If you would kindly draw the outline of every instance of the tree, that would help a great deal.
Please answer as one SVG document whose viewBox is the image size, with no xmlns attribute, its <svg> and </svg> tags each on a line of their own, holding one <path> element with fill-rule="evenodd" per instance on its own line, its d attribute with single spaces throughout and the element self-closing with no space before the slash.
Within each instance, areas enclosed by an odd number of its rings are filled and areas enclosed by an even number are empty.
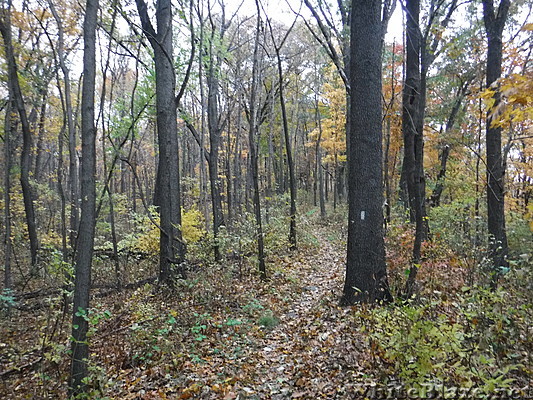
<svg viewBox="0 0 533 400">
<path fill-rule="evenodd" d="M 278 43 L 276 41 L 271 21 L 267 20 L 273 45 L 276 55 L 278 75 L 279 85 L 279 97 L 282 114 L 283 129 L 285 142 L 285 148 L 289 173 L 290 205 L 290 221 L 289 242 L 292 250 L 295 250 L 297 245 L 296 228 L 296 192 L 297 192 L 294 168 L 294 163 L 291 146 L 284 92 L 283 73 L 282 60 L 280 51 L 292 30 L 296 22 L 296 18 L 293 23 Z"/>
<path fill-rule="evenodd" d="M 4 135 L 4 158 L 5 162 L 4 169 L 4 222 L 5 226 L 4 245 L 4 289 L 11 289 L 13 284 L 11 269 L 12 244 L 11 237 L 11 209 L 10 205 L 11 199 L 10 193 L 11 183 L 11 145 L 12 115 L 12 102 L 10 99 L 6 104 L 5 114 Z"/>
<path fill-rule="evenodd" d="M 136 0 L 137 8 L 144 33 L 152 47 L 154 54 L 156 86 L 157 132 L 158 137 L 159 157 L 156 186 L 156 204 L 159 208 L 160 216 L 160 265 L 159 278 L 160 282 L 170 283 L 173 277 L 172 265 L 183 263 L 185 255 L 185 247 L 180 230 L 181 222 L 181 208 L 178 147 L 177 128 L 177 119 L 175 87 L 175 75 L 173 63 L 172 22 L 172 6 L 170 0 L 157 0 L 156 7 L 157 33 L 149 19 L 147 6 L 144 0 Z"/>
<path fill-rule="evenodd" d="M 259 185 L 258 167 L 259 133 L 259 111 L 257 105 L 257 99 L 259 90 L 260 72 L 260 34 L 262 30 L 262 22 L 260 12 L 259 0 L 256 0 L 257 18 L 253 51 L 252 70 L 252 80 L 250 90 L 250 95 L 248 115 L 249 128 L 248 129 L 251 174 L 253 190 L 253 201 L 256 224 L 256 233 L 258 249 L 259 272 L 261 279 L 267 279 L 264 249 L 263 229 L 262 222 Z"/>
<path fill-rule="evenodd" d="M 76 145 L 77 139 L 72 102 L 70 72 L 66 62 L 67 56 L 65 53 L 65 34 L 64 25 L 60 17 L 52 0 L 48 0 L 48 6 L 56 22 L 58 33 L 57 54 L 56 58 L 63 75 L 63 81 L 64 87 L 62 104 L 68 132 L 69 154 L 69 174 L 70 196 L 70 246 L 75 249 L 79 218 L 78 209 L 78 193 L 79 187 L 78 167 L 76 151 Z"/>
<path fill-rule="evenodd" d="M 96 216 L 96 135 L 94 99 L 95 93 L 96 65 L 96 29 L 99 4 L 98 0 L 87 0 L 83 30 L 84 44 L 82 101 L 81 110 L 82 127 L 81 193 L 82 197 L 79 234 L 77 243 L 75 269 L 75 279 L 72 326 L 72 358 L 69 382 L 70 394 L 74 396 L 86 392 L 86 379 L 88 371 L 88 365 L 89 349 L 87 341 L 89 302 L 91 279 L 91 272 Z"/>
<path fill-rule="evenodd" d="M 335 210 L 341 193 L 341 182 L 346 161 L 346 156 L 347 138 L 346 134 L 347 122 L 347 102 L 346 90 L 342 85 L 338 74 L 333 71 L 330 67 L 324 75 L 331 79 L 323 85 L 323 96 L 328 107 L 328 117 L 321 120 L 321 127 L 313 132 L 312 137 L 317 137 L 317 134 L 321 134 L 320 146 L 325 150 L 326 154 L 322 162 L 328 166 L 333 166 L 333 179 L 334 183 L 333 194 L 333 205 Z"/>
<path fill-rule="evenodd" d="M 396 167 L 402 145 L 401 126 L 401 91 L 397 90 L 400 84 L 402 78 L 403 52 L 403 47 L 394 43 L 384 47 L 383 66 L 385 72 L 383 76 L 384 80 L 383 85 L 383 103 L 384 143 L 383 169 L 385 192 L 385 229 L 391 221 L 391 208 L 393 196 L 393 190 L 396 186 Z"/>
<path fill-rule="evenodd" d="M 392 297 L 388 287 L 383 232 L 383 216 L 382 207 L 383 199 L 382 166 L 381 85 L 381 54 L 382 50 L 380 13 L 381 9 L 381 0 L 358 0 L 353 2 L 351 16 L 350 53 L 351 62 L 349 78 L 351 90 L 350 95 L 350 122 L 348 156 L 348 237 L 346 271 L 346 276 L 341 304 L 348 305 L 358 302 L 391 301 Z"/>
<path fill-rule="evenodd" d="M 508 267 L 507 255 L 508 251 L 507 235 L 505 225 L 505 210 L 504 177 L 505 173 L 504 162 L 502 155 L 501 126 L 493 125 L 492 120 L 491 110 L 488 110 L 486 119 L 487 197 L 489 244 L 494 271 L 491 285 L 495 289 L 501 268 Z M 493 0 L 483 0 L 483 17 L 487 38 L 486 86 L 491 87 L 501 77 L 502 61 L 502 35 L 510 5 L 510 0 L 501 0 L 497 10 L 495 10 Z M 494 94 L 494 108 L 498 107 L 500 100 L 500 94 L 497 90 Z"/>
<path fill-rule="evenodd" d="M 440 162 L 440 168 L 436 178 L 436 183 L 432 193 L 428 200 L 428 205 L 431 207 L 438 207 L 440 204 L 440 199 L 443 191 L 446 176 L 448 159 L 450 154 L 451 147 L 449 143 L 445 143 L 442 147 L 442 150 L 439 156 Z M 456 90 L 456 94 L 453 100 L 453 104 L 445 124 L 444 131 L 444 136 L 448 138 L 453 130 L 464 100 L 468 92 L 471 81 L 472 80 L 468 79 L 465 82 L 461 81 L 459 86 Z"/>
<path fill-rule="evenodd" d="M 409 208 L 411 215 L 411 220 L 415 222 L 415 238 L 413 246 L 413 254 L 404 294 L 407 298 L 413 293 L 416 277 L 421 260 L 421 251 L 422 241 L 427 239 L 429 229 L 426 215 L 425 198 L 426 188 L 424 168 L 424 125 L 427 96 L 427 80 L 429 69 L 438 54 L 437 50 L 442 38 L 442 32 L 448 25 L 457 6 L 457 0 L 451 0 L 447 9 L 446 2 L 430 1 L 426 28 L 422 29 L 420 22 L 420 0 L 406 0 L 406 47 L 405 80 L 403 92 L 402 119 L 402 129 L 404 137 L 404 158 L 402 167 L 401 192 L 400 196 Z M 436 26 L 441 16 L 440 25 Z"/>
<path fill-rule="evenodd" d="M 213 233 L 215 238 L 214 255 L 216 261 L 220 261 L 221 258 L 219 246 L 217 240 L 220 228 L 224 225 L 224 217 L 222 208 L 222 204 L 218 164 L 219 162 L 219 151 L 222 133 L 226 126 L 229 116 L 224 119 L 222 114 L 219 109 L 219 96 L 220 77 L 222 65 L 224 58 L 223 42 L 226 31 L 230 27 L 232 20 L 226 21 L 224 4 L 221 2 L 222 10 L 220 21 L 213 17 L 211 7 L 208 11 L 208 19 L 210 22 L 210 33 L 206 39 L 203 51 L 200 53 L 205 61 L 205 69 L 207 85 L 207 117 L 209 136 L 210 150 L 205 152 L 208 163 L 213 217 Z"/>
<path fill-rule="evenodd" d="M 38 244 L 37 230 L 33 200 L 32 189 L 30 183 L 31 154 L 32 142 L 32 134 L 19 79 L 18 67 L 15 57 L 12 40 L 11 19 L 11 3 L 9 0 L 7 8 L 3 6 L 0 10 L 0 32 L 3 38 L 9 78 L 8 79 L 9 91 L 12 96 L 13 105 L 17 110 L 20 120 L 22 132 L 23 143 L 20 164 L 21 166 L 20 179 L 23 195 L 30 246 L 32 273 L 36 271 Z"/>
<path fill-rule="evenodd" d="M 402 128 L 404 140 L 404 155 L 402 171 L 407 188 L 406 192 L 408 197 L 407 203 L 410 207 L 412 219 L 414 219 L 416 225 L 412 261 L 410 268 L 405 290 L 405 294 L 408 298 L 414 289 L 414 285 L 421 258 L 421 246 L 423 238 L 423 217 L 422 194 L 420 190 L 420 183 L 422 178 L 423 168 L 422 159 L 417 164 L 417 155 L 421 155 L 421 149 L 416 147 L 421 141 L 416 139 L 423 134 L 419 129 L 421 88 L 420 63 L 421 34 L 419 24 L 420 0 L 407 0 L 406 5 L 407 22 L 406 27 L 406 54 L 405 81 L 403 90 L 402 111 Z"/>
</svg>

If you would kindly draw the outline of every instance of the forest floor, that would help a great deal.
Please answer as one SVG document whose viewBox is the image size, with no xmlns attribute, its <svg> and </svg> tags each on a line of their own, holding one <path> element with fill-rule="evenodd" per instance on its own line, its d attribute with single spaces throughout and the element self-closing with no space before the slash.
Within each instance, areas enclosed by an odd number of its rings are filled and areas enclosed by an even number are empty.
<svg viewBox="0 0 533 400">
<path fill-rule="evenodd" d="M 343 280 L 345 258 L 342 243 L 337 234 L 318 230 L 313 231 L 316 240 L 313 246 L 305 246 L 296 252 L 273 257 L 269 261 L 269 279 L 262 283 L 248 266 L 244 267 L 217 265 L 194 272 L 174 290 L 158 290 L 152 285 L 93 299 L 94 311 L 91 351 L 92 384 L 101 394 L 117 399 L 200 398 L 329 398 L 348 392 L 351 384 L 363 380 L 365 344 L 350 316 L 349 310 L 338 307 Z M 18 311 L 2 324 L 1 333 L 2 361 L 0 373 L 5 374 L 0 387 L 0 394 L 4 398 L 55 398 L 65 396 L 65 380 L 68 371 L 67 338 L 68 315 L 61 311 L 61 297 L 49 299 L 51 307 Z"/>
<path fill-rule="evenodd" d="M 375 356 L 378 350 L 361 327 L 361 321 L 353 309 L 338 307 L 343 282 L 345 263 L 345 240 L 337 227 L 330 225 L 313 225 L 308 234 L 313 240 L 301 245 L 298 251 L 269 256 L 269 280 L 261 282 L 250 264 L 237 261 L 231 264 L 198 265 L 189 272 L 187 280 L 180 280 L 174 289 L 166 289 L 148 284 L 134 290 L 123 290 L 110 293 L 93 290 L 93 310 L 90 318 L 90 387 L 94 389 L 89 398 L 110 399 L 317 399 L 345 399 L 365 398 L 360 391 L 377 383 L 387 373 Z M 35 303 L 25 302 L 23 309 L 13 309 L 9 316 L 3 316 L 0 332 L 0 399 L 48 399 L 65 398 L 69 363 L 69 311 L 64 309 L 62 296 L 55 295 Z"/>
</svg>

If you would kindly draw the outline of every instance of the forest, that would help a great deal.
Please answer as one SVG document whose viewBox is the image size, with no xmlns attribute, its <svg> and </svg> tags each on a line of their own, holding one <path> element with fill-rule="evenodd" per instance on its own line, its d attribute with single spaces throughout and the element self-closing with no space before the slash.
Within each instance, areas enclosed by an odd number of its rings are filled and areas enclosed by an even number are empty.
<svg viewBox="0 0 533 400">
<path fill-rule="evenodd" d="M 533 3 L 524 0 L 87 0 L 0 0 L 0 162 L 1 168 L 0 399 L 533 399 L 533 202 Z"/>
</svg>

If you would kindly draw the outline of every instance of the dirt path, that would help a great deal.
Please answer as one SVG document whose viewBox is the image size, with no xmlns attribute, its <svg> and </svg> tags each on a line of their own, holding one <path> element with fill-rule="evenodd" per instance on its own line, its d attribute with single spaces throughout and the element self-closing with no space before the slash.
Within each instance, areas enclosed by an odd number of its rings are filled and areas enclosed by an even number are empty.
<svg viewBox="0 0 533 400">
<path fill-rule="evenodd" d="M 360 347 L 358 343 L 354 343 L 355 336 L 350 332 L 347 321 L 349 310 L 338 308 L 338 301 L 342 286 L 344 270 L 344 259 L 341 255 L 342 249 L 336 248 L 323 235 L 317 234 L 321 247 L 292 264 L 293 273 L 298 276 L 301 290 L 280 317 L 280 324 L 268 333 L 258 345 L 257 369 L 259 373 L 259 381 L 255 391 L 263 398 L 281 399 L 288 398 L 323 398 L 342 397 L 345 390 L 347 374 L 353 376 L 357 368 L 356 356 Z M 343 380 L 341 387 L 338 382 L 339 378 Z"/>
</svg>

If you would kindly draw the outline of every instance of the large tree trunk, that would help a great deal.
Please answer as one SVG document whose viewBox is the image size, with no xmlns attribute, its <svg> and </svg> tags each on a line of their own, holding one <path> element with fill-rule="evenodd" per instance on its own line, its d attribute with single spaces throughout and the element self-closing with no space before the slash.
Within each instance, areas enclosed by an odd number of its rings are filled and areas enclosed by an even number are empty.
<svg viewBox="0 0 533 400">
<path fill-rule="evenodd" d="M 391 301 L 387 278 L 383 235 L 382 190 L 382 138 L 381 115 L 381 23 L 380 18 L 381 0 L 358 0 L 353 3 L 351 16 L 350 77 L 351 94 L 350 99 L 350 123 L 348 157 L 348 203 L 349 207 L 346 276 L 341 304 L 348 305 L 357 302 Z"/>
<path fill-rule="evenodd" d="M 95 230 L 96 182 L 96 129 L 94 120 L 95 114 L 94 103 L 96 67 L 96 34 L 97 16 L 99 5 L 97 0 L 87 0 L 84 25 L 83 83 L 81 108 L 82 122 L 82 139 L 81 192 L 82 196 L 80 226 L 76 254 L 72 328 L 72 359 L 69 383 L 70 393 L 73 397 L 85 392 L 86 385 L 85 379 L 88 373 L 88 365 L 89 349 L 87 341 L 89 301 L 91 278 L 91 270 Z"/>
<path fill-rule="evenodd" d="M 30 245 L 31 263 L 31 272 L 35 274 L 36 270 L 38 244 L 38 240 L 32 192 L 29 178 L 31 167 L 32 133 L 25 106 L 19 80 L 18 71 L 13 48 L 11 26 L 10 9 L 2 8 L 0 11 L 0 32 L 4 40 L 5 57 L 7 61 L 8 75 L 8 80 L 13 101 L 19 115 L 22 131 L 23 142 L 21 154 L 21 163 L 20 180 L 22 189 L 24 205 Z"/>
<path fill-rule="evenodd" d="M 220 126 L 220 119 L 218 103 L 219 87 L 219 81 L 217 76 L 220 66 L 219 57 L 213 53 L 214 29 L 211 38 L 209 59 L 210 58 L 207 74 L 208 99 L 207 110 L 210 147 L 208 161 L 212 206 L 213 218 L 213 232 L 215 240 L 214 251 L 214 256 L 216 261 L 220 261 L 221 257 L 220 252 L 220 248 L 217 242 L 218 234 L 220 228 L 224 223 L 224 219 L 222 207 L 220 184 L 218 168 L 219 150 L 222 130 Z"/>
<path fill-rule="evenodd" d="M 172 265 L 183 263 L 185 255 L 185 246 L 181 236 L 181 209 L 178 147 L 177 130 L 177 117 L 175 93 L 175 75 L 173 67 L 172 20 L 171 0 L 159 0 L 156 6 L 157 34 L 149 19 L 146 3 L 142 0 L 136 0 L 137 7 L 144 32 L 151 44 L 154 52 L 156 84 L 157 131 L 159 154 L 159 159 L 156 186 L 157 197 L 160 214 L 160 262 L 159 281 L 171 284 L 174 275 Z"/>
<path fill-rule="evenodd" d="M 432 0 L 429 5 L 427 20 L 428 23 L 423 34 L 419 21 L 420 7 L 420 0 L 407 0 L 406 7 L 407 26 L 406 37 L 407 58 L 406 63 L 406 78 L 404 86 L 403 102 L 402 128 L 404 135 L 404 163 L 402 167 L 401 196 L 405 201 L 405 187 L 407 191 L 408 203 L 411 213 L 411 218 L 415 223 L 415 239 L 413 247 L 413 258 L 405 290 L 405 294 L 408 298 L 412 293 L 421 258 L 420 254 L 422 241 L 427 239 L 429 231 L 425 199 L 426 189 L 424 167 L 424 125 L 427 90 L 427 76 L 429 69 L 435 58 L 442 35 L 433 33 L 436 23 L 442 10 L 442 4 Z M 457 7 L 457 0 L 451 0 L 444 16 L 440 22 L 440 28 L 447 28 L 453 13 Z"/>
<path fill-rule="evenodd" d="M 415 222 L 415 238 L 413 246 L 412 260 L 404 294 L 409 297 L 413 291 L 417 273 L 421 260 L 421 246 L 424 234 L 423 200 L 420 188 L 423 170 L 419 165 L 424 160 L 417 161 L 417 157 L 421 157 L 423 144 L 421 140 L 420 123 L 421 80 L 420 69 L 420 55 L 421 41 L 419 23 L 420 0 L 407 0 L 406 11 L 407 16 L 406 45 L 406 74 L 403 92 L 402 119 L 402 128 L 404 139 L 404 156 L 402 174 L 407 187 L 408 202 L 412 218 Z"/>
<path fill-rule="evenodd" d="M 507 255 L 508 251 L 508 245 L 505 225 L 504 184 L 505 169 L 501 146 L 501 127 L 492 126 L 492 111 L 500 104 L 500 94 L 497 90 L 494 96 L 495 100 L 493 108 L 487 111 L 486 126 L 487 168 L 487 197 L 489 244 L 494 271 L 492 277 L 492 288 L 496 287 L 501 268 L 508 267 Z M 501 77 L 502 57 L 502 34 L 510 5 L 510 0 L 501 0 L 496 14 L 492 0 L 483 0 L 483 14 L 488 43 L 486 73 L 486 87 L 490 87 Z"/>
</svg>

